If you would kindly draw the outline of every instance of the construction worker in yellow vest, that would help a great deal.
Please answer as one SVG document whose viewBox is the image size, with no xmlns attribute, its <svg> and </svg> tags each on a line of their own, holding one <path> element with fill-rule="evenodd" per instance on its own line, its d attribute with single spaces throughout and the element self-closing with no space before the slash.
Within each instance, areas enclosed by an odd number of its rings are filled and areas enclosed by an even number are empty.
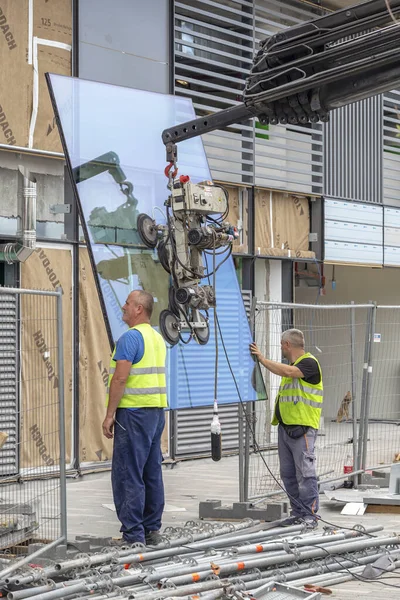
<svg viewBox="0 0 400 600">
<path fill-rule="evenodd" d="M 166 361 L 166 346 L 163 338 L 150 324 L 154 301 L 153 296 L 148 292 L 137 290 L 130 293 L 122 309 L 124 322 L 130 327 L 118 340 L 111 358 L 107 394 L 107 410 L 102 433 L 109 439 L 114 437 L 112 468 L 112 488 L 117 515 L 121 523 L 122 538 L 114 541 L 116 546 L 138 542 L 156 546 L 162 539 L 160 533 L 162 515 L 164 507 L 164 491 L 161 467 L 162 463 L 161 438 L 165 423 L 164 410 L 167 406 L 165 365 Z"/>
<path fill-rule="evenodd" d="M 289 329 L 283 333 L 281 340 L 282 355 L 289 361 L 288 365 L 267 359 L 261 353 L 256 344 L 250 344 L 250 350 L 260 363 L 272 373 L 282 377 L 275 404 L 272 425 L 278 425 L 278 450 L 281 478 L 290 501 L 292 514 L 279 525 L 287 526 L 303 522 L 307 528 L 315 528 L 318 524 L 319 497 L 315 461 L 315 444 L 318 431 L 323 400 L 323 384 L 321 367 L 317 359 L 311 354 L 305 352 L 305 344 L 303 332 L 296 329 Z"/>
</svg>

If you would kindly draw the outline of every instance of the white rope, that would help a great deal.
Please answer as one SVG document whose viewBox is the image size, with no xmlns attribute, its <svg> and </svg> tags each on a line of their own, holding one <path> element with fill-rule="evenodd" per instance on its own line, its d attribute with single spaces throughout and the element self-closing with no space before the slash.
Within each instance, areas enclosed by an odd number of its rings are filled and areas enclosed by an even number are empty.
<svg viewBox="0 0 400 600">
<path fill-rule="evenodd" d="M 389 14 L 392 20 L 396 25 L 400 25 L 400 21 L 397 19 L 396 18 L 390 6 L 390 0 L 385 0 L 385 3 Z"/>
</svg>

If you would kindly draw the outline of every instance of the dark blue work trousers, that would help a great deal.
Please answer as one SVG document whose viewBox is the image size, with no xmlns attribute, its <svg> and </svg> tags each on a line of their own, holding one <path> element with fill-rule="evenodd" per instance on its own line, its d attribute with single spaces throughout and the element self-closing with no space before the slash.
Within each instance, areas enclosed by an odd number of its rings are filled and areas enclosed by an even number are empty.
<svg viewBox="0 0 400 600">
<path fill-rule="evenodd" d="M 125 540 L 130 543 L 137 542 L 145 543 L 145 533 L 152 531 L 158 531 L 161 527 L 161 522 L 164 505 L 164 491 L 161 467 L 162 463 L 161 438 L 165 423 L 165 417 L 163 408 L 140 408 L 133 410 L 126 408 L 116 410 L 116 421 L 114 425 L 114 444 L 112 464 L 112 483 L 114 502 L 118 518 L 122 524 L 120 530 Z"/>
<path fill-rule="evenodd" d="M 306 517 L 317 513 L 319 506 L 319 495 L 315 459 L 315 444 L 318 432 L 316 429 L 310 428 L 306 434 L 296 439 L 291 438 L 287 433 L 282 425 L 279 425 L 278 432 L 278 450 L 280 465 L 280 470 L 281 478 L 290 501 L 291 507 L 291 515 L 298 517 Z"/>
</svg>

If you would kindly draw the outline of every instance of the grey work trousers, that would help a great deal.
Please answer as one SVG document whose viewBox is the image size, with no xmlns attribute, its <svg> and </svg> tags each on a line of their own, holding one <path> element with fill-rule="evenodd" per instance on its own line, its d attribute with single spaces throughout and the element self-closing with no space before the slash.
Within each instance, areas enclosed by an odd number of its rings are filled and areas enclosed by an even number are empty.
<svg viewBox="0 0 400 600">
<path fill-rule="evenodd" d="M 319 496 L 316 472 L 315 455 L 315 443 L 317 435 L 317 429 L 310 428 L 306 434 L 296 439 L 291 438 L 287 433 L 282 425 L 278 426 L 278 451 L 280 463 L 280 472 L 282 481 L 289 498 L 291 507 L 291 515 L 298 517 L 303 517 L 318 513 L 319 505 Z"/>
</svg>

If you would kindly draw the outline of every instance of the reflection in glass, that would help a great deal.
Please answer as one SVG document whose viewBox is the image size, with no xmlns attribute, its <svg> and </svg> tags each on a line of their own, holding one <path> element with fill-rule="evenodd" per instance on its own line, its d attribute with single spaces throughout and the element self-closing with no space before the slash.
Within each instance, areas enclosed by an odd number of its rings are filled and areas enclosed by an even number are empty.
<svg viewBox="0 0 400 600">
<path fill-rule="evenodd" d="M 93 160 L 73 168 L 73 175 L 75 183 L 77 184 L 107 172 L 119 186 L 121 193 L 125 195 L 126 199 L 122 205 L 110 212 L 104 206 L 93 208 L 89 216 L 87 223 L 93 243 L 118 244 L 137 244 L 141 242 L 137 234 L 137 219 L 138 213 L 137 209 L 138 201 L 133 194 L 133 184 L 126 180 L 125 174 L 121 168 L 118 155 L 114 152 L 109 152 Z"/>
<path fill-rule="evenodd" d="M 148 92 L 55 75 L 50 75 L 48 80 L 55 110 L 58 114 L 71 171 L 78 190 L 81 215 L 94 262 L 112 336 L 115 341 L 127 329 L 121 318 L 121 308 L 130 290 L 142 288 L 152 293 L 156 300 L 152 324 L 157 327 L 160 312 L 168 306 L 169 275 L 162 266 L 157 252 L 145 247 L 139 238 L 136 227 L 138 214 L 145 213 L 157 218 L 158 223 L 165 222 L 164 202 L 168 195 L 165 173 L 165 148 L 161 140 L 161 132 L 172 124 L 187 121 L 195 117 L 191 101 L 184 98 Z M 170 407 L 212 404 L 213 365 L 214 347 L 211 340 L 207 346 L 199 347 L 193 342 L 187 345 L 179 344 L 169 352 Z M 243 401 L 255 399 L 255 393 L 251 385 L 251 375 L 254 364 L 249 353 L 250 332 L 232 260 L 218 270 L 217 293 L 225 286 L 227 300 L 235 308 L 220 311 L 221 330 L 226 340 L 227 351 L 241 389 Z M 179 144 L 179 165 L 181 174 L 189 174 L 193 182 L 200 182 L 211 178 L 201 139 L 197 137 Z M 237 402 L 238 398 L 228 366 L 221 361 L 221 402 Z M 188 384 L 200 368 L 203 394 L 195 393 Z M 193 355 L 197 361 L 186 368 Z"/>
<path fill-rule="evenodd" d="M 97 267 L 98 278 L 105 302 L 112 332 L 126 329 L 126 325 L 122 320 L 122 314 L 121 309 L 129 292 L 135 289 L 144 289 L 150 291 L 156 300 L 152 317 L 152 326 L 158 326 L 160 312 L 167 304 L 167 300 L 169 281 L 169 276 L 162 267 L 158 259 L 157 253 L 147 250 L 117 246 L 108 246 L 97 244 L 92 246 Z"/>
</svg>

